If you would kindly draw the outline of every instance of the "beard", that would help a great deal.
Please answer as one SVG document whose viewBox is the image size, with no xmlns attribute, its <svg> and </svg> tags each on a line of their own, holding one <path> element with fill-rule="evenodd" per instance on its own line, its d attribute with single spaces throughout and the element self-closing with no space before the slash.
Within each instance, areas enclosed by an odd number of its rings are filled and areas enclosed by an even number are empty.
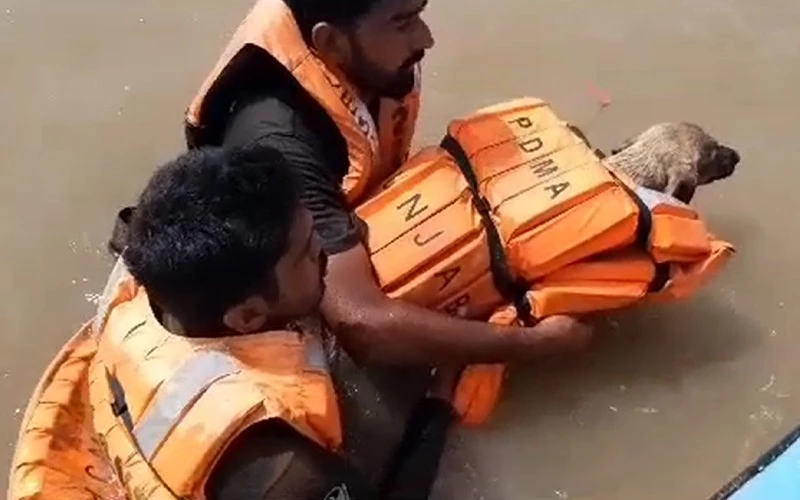
<svg viewBox="0 0 800 500">
<path fill-rule="evenodd" d="M 401 100 L 415 88 L 416 80 L 416 66 L 424 57 L 424 51 L 419 51 L 413 55 L 394 72 L 388 72 L 371 62 L 357 43 L 353 43 L 353 61 L 347 73 L 355 86 L 381 97 Z"/>
<path fill-rule="evenodd" d="M 415 88 L 416 76 L 414 67 L 407 69 L 403 69 L 397 74 L 395 78 L 386 85 L 378 93 L 383 97 L 399 100 L 403 98 L 407 95 Z"/>
</svg>

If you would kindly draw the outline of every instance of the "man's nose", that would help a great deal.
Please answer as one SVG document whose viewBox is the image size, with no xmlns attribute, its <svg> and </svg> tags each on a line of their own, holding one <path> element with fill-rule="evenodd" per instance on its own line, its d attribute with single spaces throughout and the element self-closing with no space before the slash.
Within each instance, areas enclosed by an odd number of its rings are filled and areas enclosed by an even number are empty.
<svg viewBox="0 0 800 500">
<path fill-rule="evenodd" d="M 422 21 L 417 40 L 415 51 L 423 50 L 427 50 L 433 48 L 435 44 L 435 40 L 434 39 L 430 28 L 426 22 Z"/>
</svg>

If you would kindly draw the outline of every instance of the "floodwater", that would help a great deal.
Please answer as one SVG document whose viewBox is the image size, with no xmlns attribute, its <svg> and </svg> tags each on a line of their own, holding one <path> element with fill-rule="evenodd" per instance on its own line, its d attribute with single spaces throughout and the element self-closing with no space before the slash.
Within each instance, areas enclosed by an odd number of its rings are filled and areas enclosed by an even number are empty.
<svg viewBox="0 0 800 500">
<path fill-rule="evenodd" d="M 800 232 L 791 205 L 800 191 L 797 90 L 800 86 L 800 3 L 782 0 L 758 4 L 745 0 L 602 1 L 554 0 L 473 0 L 458 2 L 433 0 L 427 17 L 438 40 L 425 65 L 425 93 L 419 143 L 440 138 L 448 118 L 512 96 L 543 96 L 605 149 L 657 120 L 693 120 L 740 151 L 743 161 L 735 177 L 698 192 L 697 202 L 715 232 L 733 241 L 740 250 L 727 270 L 707 291 L 688 303 L 628 312 L 610 318 L 595 352 L 567 363 L 514 370 L 503 404 L 490 427 L 454 437 L 456 450 L 446 458 L 437 497 L 562 500 L 706 498 L 800 420 L 800 338 L 796 336 L 800 305 L 796 288 L 800 271 Z M 94 294 L 100 291 L 110 264 L 103 249 L 117 208 L 132 201 L 153 168 L 182 148 L 181 116 L 187 102 L 251 0 L 89 1 L 0 0 L 0 236 L 0 395 L 0 443 L 5 471 L 27 397 L 46 363 L 75 328 L 91 313 Z M 614 103 L 599 114 L 593 87 L 608 91 Z"/>
</svg>

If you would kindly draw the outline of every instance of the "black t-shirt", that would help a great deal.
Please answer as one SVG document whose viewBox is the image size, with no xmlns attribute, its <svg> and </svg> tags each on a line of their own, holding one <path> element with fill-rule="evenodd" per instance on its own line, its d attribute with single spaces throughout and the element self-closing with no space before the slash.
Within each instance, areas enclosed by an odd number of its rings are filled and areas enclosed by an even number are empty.
<svg viewBox="0 0 800 500">
<path fill-rule="evenodd" d="M 423 500 L 428 497 L 437 474 L 439 461 L 446 442 L 447 430 L 456 418 L 449 403 L 438 399 L 423 399 L 412 414 L 402 441 L 385 467 L 385 474 L 381 485 L 369 484 L 347 461 L 305 437 L 281 420 L 270 420 L 252 426 L 231 442 L 214 468 L 205 487 L 205 495 L 208 500 L 409 500 Z"/>
<path fill-rule="evenodd" d="M 346 142 L 333 121 L 316 101 L 309 95 L 288 84 L 280 89 L 272 89 L 264 93 L 251 95 L 237 102 L 225 133 L 223 147 L 236 147 L 255 144 L 266 145 L 279 150 L 296 169 L 296 173 L 301 182 L 302 200 L 313 216 L 316 231 L 321 238 L 324 250 L 331 255 L 351 249 L 361 241 L 361 229 L 359 221 L 348 207 L 344 194 L 340 186 L 349 166 Z"/>
<path fill-rule="evenodd" d="M 270 420 L 252 426 L 232 441 L 211 474 L 207 483 L 205 494 L 208 500 L 287 500 L 368 499 L 375 498 L 375 493 L 369 490 L 354 471 L 340 458 L 324 449 L 280 420 Z M 347 494 L 336 496 L 340 492 Z"/>
</svg>

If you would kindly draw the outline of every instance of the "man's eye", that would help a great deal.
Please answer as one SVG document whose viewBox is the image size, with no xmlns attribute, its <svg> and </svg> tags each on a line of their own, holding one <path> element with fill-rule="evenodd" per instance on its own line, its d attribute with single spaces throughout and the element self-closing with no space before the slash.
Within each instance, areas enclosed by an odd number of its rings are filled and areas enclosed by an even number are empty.
<svg viewBox="0 0 800 500">
<path fill-rule="evenodd" d="M 414 16 L 398 22 L 397 25 L 398 30 L 403 31 L 407 31 L 411 29 L 416 21 L 420 18 L 418 16 Z"/>
</svg>

